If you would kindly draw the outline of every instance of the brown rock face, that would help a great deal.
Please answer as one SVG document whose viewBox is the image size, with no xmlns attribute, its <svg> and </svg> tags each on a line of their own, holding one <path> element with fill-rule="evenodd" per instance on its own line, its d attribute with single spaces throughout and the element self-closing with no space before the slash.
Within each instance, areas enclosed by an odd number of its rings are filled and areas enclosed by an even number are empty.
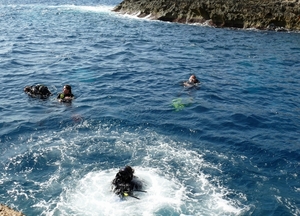
<svg viewBox="0 0 300 216">
<path fill-rule="evenodd" d="M 116 12 L 131 14 L 138 14 L 139 17 L 144 17 L 149 16 L 150 19 L 155 19 L 164 21 L 186 23 L 209 23 L 214 26 L 219 27 L 251 28 L 277 30 L 300 30 L 300 0 L 125 0 L 114 8 L 115 13 Z"/>
<path fill-rule="evenodd" d="M 1 204 L 0 205 L 0 216 L 23 216 L 25 215 L 20 212 L 15 211 L 12 209 L 8 207 Z"/>
</svg>

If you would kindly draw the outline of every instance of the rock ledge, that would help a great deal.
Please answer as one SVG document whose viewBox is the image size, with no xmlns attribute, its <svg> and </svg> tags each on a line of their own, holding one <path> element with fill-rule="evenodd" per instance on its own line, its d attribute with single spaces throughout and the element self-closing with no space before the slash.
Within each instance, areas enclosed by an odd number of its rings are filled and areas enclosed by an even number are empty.
<svg viewBox="0 0 300 216">
<path fill-rule="evenodd" d="M 19 212 L 16 211 L 4 205 L 0 204 L 0 216 L 26 216 L 23 213 Z"/>
<path fill-rule="evenodd" d="M 171 0 L 125 0 L 113 9 L 113 11 L 125 14 L 136 14 L 140 17 L 147 17 L 158 20 L 171 22 L 208 24 L 217 27 L 251 28 L 262 29 L 275 30 L 279 31 L 284 30 L 291 30 L 300 31 L 300 0 Z"/>
</svg>

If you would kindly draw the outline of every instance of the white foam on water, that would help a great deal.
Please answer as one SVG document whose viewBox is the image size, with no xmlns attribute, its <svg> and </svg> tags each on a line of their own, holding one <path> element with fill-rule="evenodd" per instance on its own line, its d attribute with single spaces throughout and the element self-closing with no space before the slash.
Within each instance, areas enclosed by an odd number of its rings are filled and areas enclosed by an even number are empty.
<svg viewBox="0 0 300 216">
<path fill-rule="evenodd" d="M 115 6 L 103 5 L 93 6 L 89 6 L 71 5 L 62 5 L 58 6 L 50 6 L 53 8 L 57 8 L 63 10 L 73 10 L 85 12 L 93 12 L 97 13 L 102 12 L 111 12 L 111 11 L 114 7 Z"/>
<path fill-rule="evenodd" d="M 232 192 L 220 184 L 216 185 L 209 182 L 208 177 L 212 178 L 214 182 L 218 182 L 218 177 L 206 176 L 202 170 L 208 168 L 218 170 L 218 168 L 204 160 L 200 154 L 190 150 L 183 148 L 174 141 L 170 140 L 166 142 L 162 140 L 158 142 L 159 146 L 147 146 L 148 155 L 144 160 L 149 161 L 149 165 L 154 163 L 164 168 L 167 174 L 171 176 L 182 184 L 186 190 L 184 191 L 182 199 L 184 203 L 181 210 L 190 214 L 211 215 L 239 215 L 244 209 L 239 206 L 239 202 L 225 198 L 227 194 Z M 155 162 L 154 158 L 158 158 L 157 162 Z M 164 155 L 159 159 L 159 155 Z"/>
<path fill-rule="evenodd" d="M 118 170 L 114 169 L 93 172 L 89 173 L 80 180 L 79 180 L 74 188 L 68 188 L 64 194 L 62 195 L 60 203 L 58 203 L 59 212 L 68 212 L 68 214 L 73 213 L 77 215 L 115 215 L 119 214 L 132 215 L 155 215 L 155 212 L 163 208 L 168 207 L 175 210 L 180 208 L 183 189 L 179 183 L 165 178 L 158 174 L 155 169 L 150 169 L 139 167 L 135 167 L 138 178 L 143 181 L 145 185 L 146 193 L 142 192 L 135 192 L 134 195 L 140 198 L 139 200 L 132 197 L 128 197 L 124 199 L 121 199 L 110 190 L 111 186 L 111 182 Z M 57 209 L 54 210 L 56 213 Z"/>
<path fill-rule="evenodd" d="M 159 134 L 151 129 L 139 128 L 126 128 L 118 123 L 104 121 L 94 125 L 85 120 L 81 123 L 52 133 L 48 132 L 44 134 L 32 134 L 27 141 L 23 137 L 24 145 L 19 146 L 25 154 L 13 158 L 9 166 L 17 166 L 27 160 L 27 157 L 34 156 L 37 163 L 45 158 L 51 159 L 46 165 L 54 168 L 47 178 L 35 182 L 39 189 L 31 193 L 30 197 L 36 197 L 36 201 L 33 207 L 41 209 L 44 215 L 115 215 L 119 214 L 136 215 L 238 215 L 247 210 L 247 206 L 242 205 L 239 200 L 226 196 L 235 192 L 223 186 L 219 179 L 222 171 L 203 158 L 203 153 L 190 150 L 188 142 L 178 141 L 172 137 Z M 135 175 L 144 182 L 147 193 L 137 192 L 133 194 L 141 199 L 140 200 L 130 197 L 122 200 L 110 191 L 111 183 L 119 168 L 114 165 L 114 161 L 107 161 L 105 167 L 98 164 L 98 160 L 93 155 L 103 151 L 105 154 L 114 155 L 122 160 L 122 156 L 130 159 L 122 165 L 131 165 L 135 170 Z M 215 170 L 216 176 L 207 176 L 203 171 L 207 169 Z M 50 199 L 43 198 L 45 193 L 48 197 L 56 194 Z M 25 176 L 30 180 L 31 170 Z M 90 162 L 84 162 L 85 157 L 89 158 Z"/>
<path fill-rule="evenodd" d="M 8 5 L 0 5 L 0 8 L 5 7 L 18 8 L 53 8 L 65 10 L 73 10 L 91 12 L 109 12 L 116 6 L 110 5 L 98 5 L 94 6 L 80 5 L 69 4 L 59 5 L 52 5 L 34 4 L 21 4 L 13 5 L 15 4 L 12 4 Z"/>
</svg>

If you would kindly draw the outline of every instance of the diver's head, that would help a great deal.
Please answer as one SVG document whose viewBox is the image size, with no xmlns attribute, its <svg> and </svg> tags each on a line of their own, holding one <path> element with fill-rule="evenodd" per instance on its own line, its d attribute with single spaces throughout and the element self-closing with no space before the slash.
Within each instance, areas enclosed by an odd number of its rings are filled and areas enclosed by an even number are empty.
<svg viewBox="0 0 300 216">
<path fill-rule="evenodd" d="M 65 85 L 63 89 L 65 95 L 66 94 L 72 94 L 71 87 L 70 85 Z"/>
<path fill-rule="evenodd" d="M 126 167 L 125 165 L 125 168 L 123 170 L 129 173 L 133 174 L 134 173 L 134 169 L 131 167 L 127 165 Z"/>
<path fill-rule="evenodd" d="M 190 76 L 189 81 L 189 82 L 194 83 L 196 82 L 196 76 L 194 74 Z"/>
<path fill-rule="evenodd" d="M 32 92 L 31 91 L 31 86 L 25 86 L 24 91 L 26 93 Z"/>
<path fill-rule="evenodd" d="M 117 180 L 118 178 L 120 182 L 125 183 L 129 183 L 133 178 L 134 169 L 129 166 L 125 166 L 123 169 L 119 170 L 119 171 L 116 176 Z"/>
</svg>

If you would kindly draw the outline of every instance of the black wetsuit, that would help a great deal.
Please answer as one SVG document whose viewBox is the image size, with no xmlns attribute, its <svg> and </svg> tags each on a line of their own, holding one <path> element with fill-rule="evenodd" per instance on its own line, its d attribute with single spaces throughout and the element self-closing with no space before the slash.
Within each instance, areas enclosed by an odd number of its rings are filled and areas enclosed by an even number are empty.
<svg viewBox="0 0 300 216">
<path fill-rule="evenodd" d="M 37 97 L 46 98 L 50 96 L 51 94 L 51 92 L 49 90 L 47 86 L 42 85 L 38 84 L 39 85 L 30 86 L 26 86 L 24 90 L 27 94 L 33 97 Z"/>
<path fill-rule="evenodd" d="M 142 182 L 138 180 L 138 178 L 132 174 L 134 173 L 129 170 L 123 169 L 118 172 L 112 182 L 113 188 L 113 192 L 121 197 L 128 196 L 126 195 L 133 196 L 133 190 L 140 191 L 142 190 Z"/>
<path fill-rule="evenodd" d="M 58 93 L 57 99 L 65 99 L 65 97 L 71 97 L 71 98 L 75 96 L 72 94 L 68 94 L 60 93 L 59 95 Z"/>
</svg>

